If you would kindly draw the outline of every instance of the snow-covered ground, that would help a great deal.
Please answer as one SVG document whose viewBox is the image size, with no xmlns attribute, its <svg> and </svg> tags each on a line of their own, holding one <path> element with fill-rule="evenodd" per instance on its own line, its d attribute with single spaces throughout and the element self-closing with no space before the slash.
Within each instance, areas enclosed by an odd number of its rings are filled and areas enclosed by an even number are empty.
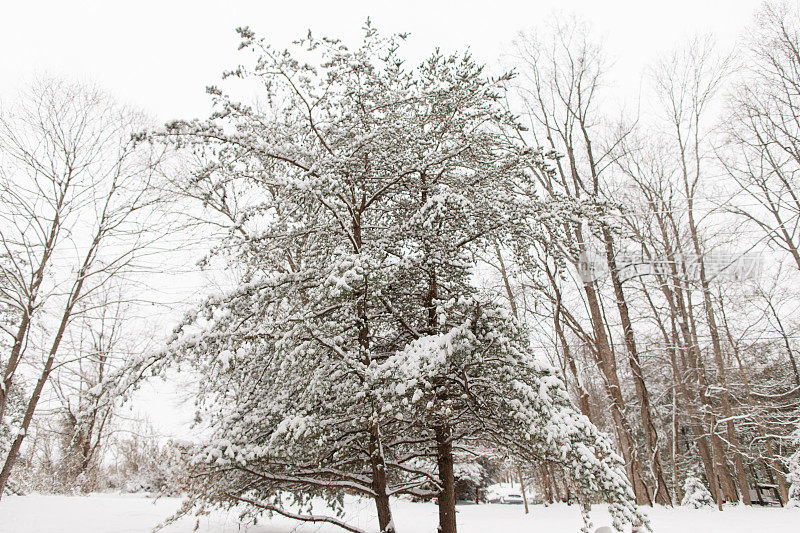
<svg viewBox="0 0 800 533">
<path fill-rule="evenodd" d="M 0 533 L 144 533 L 176 511 L 180 504 L 179 498 L 164 498 L 156 500 L 140 495 L 120 495 L 97 494 L 88 496 L 57 496 L 51 495 L 5 496 L 0 503 Z M 656 508 L 649 511 L 655 531 L 659 533 L 675 532 L 680 533 L 795 533 L 800 531 L 800 510 L 773 508 L 737 508 L 719 511 L 708 509 L 703 510 Z M 488 532 L 517 533 L 536 531 L 546 533 L 577 532 L 582 524 L 577 508 L 560 505 L 545 507 L 537 505 L 531 507 L 531 514 L 524 516 L 522 506 L 491 504 L 471 505 L 465 504 L 458 507 L 459 533 L 484 533 Z M 430 533 L 436 531 L 437 511 L 434 504 L 397 501 L 393 504 L 398 533 Z M 266 523 L 246 529 L 247 533 L 315 533 L 342 532 L 337 527 L 316 524 L 302 525 L 286 519 L 276 518 Z M 241 533 L 235 512 L 214 514 L 200 519 L 198 531 L 202 533 Z M 370 502 L 354 500 L 347 505 L 353 523 L 369 531 L 378 530 Z M 191 533 L 195 525 L 196 518 L 185 518 L 165 529 L 165 533 Z M 602 506 L 596 506 L 592 513 L 594 528 L 609 524 L 608 516 Z"/>
</svg>

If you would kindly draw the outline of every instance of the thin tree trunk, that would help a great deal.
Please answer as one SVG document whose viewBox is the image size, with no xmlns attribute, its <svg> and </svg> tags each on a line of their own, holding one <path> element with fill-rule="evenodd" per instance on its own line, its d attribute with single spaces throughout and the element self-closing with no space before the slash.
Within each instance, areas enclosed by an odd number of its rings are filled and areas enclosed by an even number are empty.
<svg viewBox="0 0 800 533">
<path fill-rule="evenodd" d="M 683 180 L 687 203 L 688 226 L 694 251 L 698 263 L 703 299 L 703 305 L 712 342 L 712 348 L 718 376 L 722 389 L 720 397 L 723 415 L 726 421 L 726 429 L 727 439 L 733 450 L 735 472 L 739 487 L 739 496 L 746 505 L 750 505 L 748 486 L 745 472 L 733 421 L 729 392 L 719 333 L 717 326 L 714 307 L 711 297 L 711 291 L 705 268 L 705 261 L 700 243 L 698 228 L 695 221 L 693 207 L 695 187 L 700 178 L 699 132 L 695 128 L 694 135 L 695 178 L 691 187 L 689 181 L 689 174 L 686 163 L 684 147 L 681 140 L 681 146 L 683 157 Z M 722 485 L 728 499 L 736 498 L 736 483 L 728 476 L 723 476 Z M 717 433 L 712 429 L 712 438 Z"/>
<path fill-rule="evenodd" d="M 695 384 L 689 385 L 684 379 L 678 380 L 679 390 L 686 406 L 689 422 L 706 476 L 711 494 L 717 504 L 721 506 L 722 498 L 716 484 L 717 475 L 712 451 L 713 445 L 703 429 L 702 424 L 703 417 L 698 412 L 698 383 L 701 379 L 697 364 L 696 350 L 693 346 L 694 342 L 689 326 L 690 319 L 683 297 L 682 290 L 675 280 L 674 290 L 669 289 L 666 284 L 662 286 L 668 301 L 674 321 L 678 323 L 679 328 L 683 342 L 683 367 L 689 370 L 690 384 L 693 380 Z M 673 373 L 681 375 L 676 356 L 678 340 L 677 331 L 673 331 L 675 347 L 668 350 L 673 368 Z"/>
<path fill-rule="evenodd" d="M 688 345 L 687 351 L 695 376 L 698 389 L 697 395 L 702 405 L 707 418 L 710 431 L 710 447 L 715 466 L 715 477 L 710 484 L 717 484 L 722 492 L 722 497 L 725 501 L 734 502 L 739 501 L 736 484 L 725 459 L 724 445 L 716 430 L 716 417 L 713 413 L 713 404 L 707 393 L 709 389 L 704 360 L 698 339 L 697 326 L 692 301 L 692 295 L 688 285 L 689 276 L 684 264 L 683 279 L 686 280 L 687 286 L 684 293 L 686 298 L 687 319 L 689 323 L 689 330 L 691 341 Z"/>
<path fill-rule="evenodd" d="M 555 298 L 553 313 L 554 326 L 558 340 L 561 344 L 562 350 L 566 365 L 570 370 L 576 386 L 579 406 L 581 413 L 585 415 L 590 421 L 594 421 L 592 416 L 590 400 L 588 392 L 583 386 L 580 379 L 575 361 L 568 344 L 561 318 L 563 307 L 562 295 L 554 274 L 546 267 L 546 272 L 550 285 L 554 292 Z"/>
<path fill-rule="evenodd" d="M 700 359 L 695 336 L 692 329 L 694 321 L 691 309 L 691 300 L 685 302 L 681 274 L 685 274 L 685 265 L 680 274 L 677 266 L 678 260 L 671 236 L 675 237 L 674 242 L 679 245 L 680 241 L 675 222 L 666 209 L 654 213 L 664 245 L 669 267 L 669 276 L 659 276 L 659 285 L 670 310 L 672 329 L 672 342 L 667 341 L 670 346 L 668 352 L 674 375 L 681 376 L 686 372 L 686 379 L 678 379 L 679 390 L 686 406 L 690 426 L 706 476 L 711 494 L 717 504 L 721 505 L 722 497 L 717 489 L 717 476 L 712 451 L 713 445 L 703 429 L 703 418 L 698 411 L 698 403 L 701 395 L 697 389 L 703 390 L 702 374 L 698 366 Z M 677 353 L 679 345 L 678 330 L 683 340 L 680 353 L 682 364 L 678 366 Z M 677 322 L 678 329 L 674 329 Z"/>
<path fill-rule="evenodd" d="M 518 465 L 517 470 L 524 506 L 524 513 L 527 514 L 529 513 L 528 502 L 527 500 L 525 486 L 521 468 Z"/>
<path fill-rule="evenodd" d="M 0 420 L 2 420 L 5 411 L 7 400 L 13 381 L 13 376 L 22 357 L 22 348 L 28 333 L 40 288 L 45 276 L 56 242 L 62 222 L 61 216 L 73 175 L 70 170 L 59 191 L 53 219 L 50 225 L 48 236 L 43 246 L 42 256 L 37 268 L 32 275 L 30 284 L 27 288 L 27 306 L 23 313 L 14 341 L 9 358 L 4 370 L 2 386 L 0 386 Z M 4 485 L 0 481 L 0 497 Z"/>
<path fill-rule="evenodd" d="M 500 272 L 504 283 L 504 287 L 509 301 L 509 305 L 513 316 L 518 319 L 518 314 L 516 302 L 509 280 L 500 248 L 498 243 L 495 240 L 494 246 L 499 265 Z"/>
<path fill-rule="evenodd" d="M 673 373 L 672 410 L 672 441 L 671 451 L 672 473 L 672 478 L 675 495 L 674 503 L 677 505 L 682 501 L 683 495 L 683 491 L 678 479 L 678 473 L 677 458 L 679 447 L 679 442 L 678 438 L 679 432 L 677 397 L 678 393 L 677 386 L 677 376 Z"/>
<path fill-rule="evenodd" d="M 662 321 L 657 319 L 660 315 L 647 289 L 642 281 L 643 293 L 649 305 L 664 340 L 666 350 L 670 361 L 672 380 L 672 405 L 671 438 L 669 443 L 672 473 L 673 493 L 674 497 L 673 504 L 677 505 L 682 501 L 683 492 L 678 479 L 677 457 L 679 449 L 678 394 L 678 385 L 681 380 L 679 368 L 675 354 L 676 347 L 679 343 L 674 313 L 670 314 L 670 332 L 668 332 Z M 669 431 L 665 430 L 665 434 L 669 435 Z M 662 284 L 666 281 L 659 279 Z M 662 426 L 666 426 L 662 420 Z M 670 305 L 671 311 L 674 306 Z M 658 411 L 654 412 L 658 415 Z"/>
<path fill-rule="evenodd" d="M 798 366 L 790 342 L 790 338 L 785 329 L 777 311 L 769 298 L 765 298 L 770 309 L 775 319 L 779 329 L 779 331 L 784 342 L 790 362 L 792 366 L 796 385 L 800 387 L 800 371 L 798 371 Z"/>
<path fill-rule="evenodd" d="M 20 430 L 13 442 L 6 457 L 0 476 L 0 499 L 17 459 L 23 441 L 26 435 L 42 393 L 45 384 L 49 377 L 65 331 L 72 317 L 73 310 L 82 292 L 83 286 L 94 259 L 103 234 L 103 227 L 101 223 L 85 256 L 82 264 L 76 276 L 74 284 L 69 294 L 61 319 L 60 323 L 48 354 L 47 360 L 27 406 Z M 101 219 L 105 221 L 105 210 Z"/>
<path fill-rule="evenodd" d="M 587 391 L 583 386 L 580 379 L 575 361 L 568 344 L 564 330 L 560 318 L 560 314 L 556 311 L 554 318 L 555 327 L 557 335 L 562 346 L 562 352 L 566 363 L 575 382 L 575 386 L 577 390 L 579 408 L 582 414 L 586 416 L 591 422 L 593 419 L 589 395 Z"/>
</svg>

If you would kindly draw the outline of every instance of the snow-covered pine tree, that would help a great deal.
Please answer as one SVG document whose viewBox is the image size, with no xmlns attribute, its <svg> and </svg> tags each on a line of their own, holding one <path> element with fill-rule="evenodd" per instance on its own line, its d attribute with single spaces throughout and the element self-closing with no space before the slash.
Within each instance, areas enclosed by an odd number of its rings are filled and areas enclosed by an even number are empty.
<svg viewBox="0 0 800 533">
<path fill-rule="evenodd" d="M 685 493 L 680 505 L 698 509 L 704 507 L 713 507 L 715 504 L 711 494 L 698 477 L 690 476 L 685 479 L 683 489 Z"/>
<path fill-rule="evenodd" d="M 587 502 L 599 499 L 610 502 L 610 510 L 619 529 L 626 523 L 647 522 L 631 503 L 632 496 L 622 463 L 609 439 L 577 412 L 569 399 L 561 379 L 549 364 L 537 359 L 529 350 L 525 333 L 505 311 L 491 304 L 474 299 L 460 302 L 466 312 L 458 313 L 458 303 L 442 306 L 441 313 L 449 316 L 444 321 L 463 319 L 444 333 L 420 337 L 373 370 L 387 381 L 397 383 L 394 397 L 382 397 L 387 410 L 416 427 L 418 436 L 430 435 L 438 461 L 440 481 L 446 486 L 444 462 L 452 460 L 452 447 L 464 449 L 475 443 L 491 443 L 521 460 L 532 462 L 545 458 L 563 466 L 580 501 Z M 385 386 L 380 389 L 392 393 L 392 387 Z M 441 439 L 442 427 L 446 428 L 445 439 Z"/>
<path fill-rule="evenodd" d="M 211 161 L 185 184 L 185 190 L 228 218 L 233 229 L 224 249 L 244 272 L 240 287 L 223 297 L 209 300 L 199 314 L 189 318 L 176 340 L 183 357 L 191 357 L 205 373 L 203 396 L 212 407 L 208 423 L 218 437 L 202 451 L 207 463 L 222 467 L 232 457 L 235 475 L 210 467 L 205 474 L 233 484 L 215 494 L 204 491 L 205 500 L 249 501 L 259 508 L 305 518 L 284 509 L 279 491 L 291 490 L 302 504 L 319 495 L 336 505 L 346 491 L 375 498 L 381 530 L 392 531 L 388 493 L 416 493 L 428 479 L 421 472 L 406 470 L 401 482 L 388 487 L 384 433 L 392 428 L 374 401 L 375 386 L 367 380 L 366 369 L 392 352 L 401 336 L 381 291 L 401 260 L 386 250 L 393 247 L 389 198 L 410 174 L 421 172 L 453 154 L 443 148 L 424 161 L 418 155 L 430 140 L 423 128 L 409 131 L 420 98 L 424 106 L 426 95 L 415 90 L 415 82 L 394 55 L 399 40 L 381 38 L 369 26 L 363 47 L 353 52 L 333 41 L 308 39 L 300 44 L 302 54 L 319 54 L 320 72 L 298 62 L 287 52 L 275 52 L 243 29 L 244 47 L 258 48 L 261 55 L 254 73 L 237 72 L 245 79 L 263 79 L 271 99 L 263 113 L 239 104 L 213 89 L 220 110 L 209 122 L 170 125 L 167 134 L 206 153 Z M 429 128 L 446 129 L 446 114 L 428 123 Z M 207 321 L 196 343 L 192 329 Z M 212 414 L 218 405 L 227 406 L 217 415 Z M 221 352 L 227 364 L 216 363 Z M 258 480 L 258 490 L 253 494 L 253 480 Z M 343 524 L 329 516 L 323 520 Z"/>
<path fill-rule="evenodd" d="M 489 243 L 549 210 L 516 190 L 527 185 L 526 172 L 549 172 L 542 153 L 519 147 L 504 132 L 514 119 L 497 105 L 509 76 L 491 79 L 469 55 L 445 56 L 437 52 L 416 69 L 407 69 L 396 53 L 403 37 L 382 38 L 368 23 L 363 44 L 353 51 L 333 39 L 304 38 L 291 50 L 277 51 L 242 28 L 242 47 L 257 53 L 254 69 L 241 68 L 230 74 L 265 90 L 267 99 L 249 106 L 212 87 L 216 110 L 209 120 L 170 124 L 163 135 L 196 152 L 205 164 L 180 186 L 224 218 L 231 232 L 216 254 L 241 273 L 234 290 L 209 299 L 179 327 L 168 354 L 193 364 L 202 374 L 199 417 L 209 438 L 197 448 L 194 502 L 197 506 L 249 504 L 254 519 L 265 510 L 304 520 L 329 522 L 357 532 L 339 516 L 313 515 L 310 499 L 321 496 L 336 510 L 347 493 L 374 498 L 381 531 L 394 531 L 388 495 L 422 494 L 433 483 L 440 503 L 440 531 L 455 532 L 453 447 L 477 439 L 507 447 L 526 458 L 544 455 L 569 467 L 582 497 L 598 495 L 611 502 L 617 525 L 640 520 L 621 463 L 606 437 L 575 412 L 556 373 L 532 357 L 524 334 L 510 317 L 479 296 L 472 279 L 477 255 Z"/>
</svg>

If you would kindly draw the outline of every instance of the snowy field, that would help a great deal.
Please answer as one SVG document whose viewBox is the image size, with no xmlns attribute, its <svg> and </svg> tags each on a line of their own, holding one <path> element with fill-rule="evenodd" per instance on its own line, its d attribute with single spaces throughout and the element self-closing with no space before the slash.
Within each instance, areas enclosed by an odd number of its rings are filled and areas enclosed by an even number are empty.
<svg viewBox="0 0 800 533">
<path fill-rule="evenodd" d="M 0 502 L 0 533 L 137 533 L 146 532 L 173 513 L 180 505 L 179 498 L 164 498 L 156 500 L 140 495 L 118 495 L 97 494 L 88 496 L 55 496 L 51 495 L 7 496 Z M 656 532 L 703 533 L 775 533 L 800 531 L 800 509 L 757 508 L 731 508 L 724 511 L 656 508 L 649 511 Z M 465 505 L 458 506 L 458 527 L 460 533 L 544 533 L 577 532 L 582 524 L 576 508 L 563 505 L 532 506 L 530 515 L 524 515 L 521 506 L 495 504 Z M 236 513 L 221 513 L 200 519 L 198 531 L 209 533 L 312 533 L 342 532 L 337 527 L 314 524 L 298 526 L 297 522 L 278 518 L 245 530 L 238 525 Z M 393 507 L 399 533 L 430 533 L 436 531 L 437 513 L 435 504 L 395 501 Z M 354 500 L 348 506 L 353 524 L 369 531 L 377 531 L 377 521 L 371 517 L 372 509 L 369 502 Z M 164 533 L 189 533 L 193 531 L 196 518 L 186 518 L 166 529 Z M 591 513 L 595 528 L 610 522 L 601 505 Z"/>
</svg>

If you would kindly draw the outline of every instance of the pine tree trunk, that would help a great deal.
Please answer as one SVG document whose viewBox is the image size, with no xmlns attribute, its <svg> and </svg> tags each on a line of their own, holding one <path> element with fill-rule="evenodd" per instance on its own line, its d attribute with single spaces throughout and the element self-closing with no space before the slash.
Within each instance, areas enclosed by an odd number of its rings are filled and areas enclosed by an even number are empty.
<svg viewBox="0 0 800 533">
<path fill-rule="evenodd" d="M 389 500 L 387 493 L 387 471 L 382 446 L 379 427 L 377 421 L 370 431 L 369 451 L 372 477 L 372 486 L 379 523 L 380 533 L 391 533 L 395 532 Z M 368 316 L 366 303 L 370 285 L 365 280 L 360 297 L 357 302 L 356 309 L 358 320 L 358 340 L 364 354 L 370 354 L 370 336 Z M 352 227 L 353 239 L 355 246 L 355 252 L 359 253 L 363 244 L 361 219 L 360 212 L 353 219 Z M 368 365 L 371 360 L 367 359 L 363 362 Z"/>
<path fill-rule="evenodd" d="M 450 430 L 447 426 L 442 425 L 434 428 L 437 451 L 437 462 L 441 489 L 438 496 L 439 524 L 438 533 L 456 533 L 455 485 L 454 478 L 454 463 Z"/>
<path fill-rule="evenodd" d="M 553 495 L 549 472 L 545 463 L 541 462 L 538 467 L 540 480 L 541 489 L 543 493 L 543 499 L 545 503 L 549 504 L 553 504 Z"/>
<path fill-rule="evenodd" d="M 374 429 L 370 438 L 370 459 L 372 463 L 372 490 L 375 494 L 375 506 L 378 512 L 378 524 L 381 529 L 381 533 L 394 533 L 394 523 L 392 520 L 392 510 L 389 504 L 389 497 L 386 493 L 386 464 L 384 461 L 381 446 L 380 438 L 377 434 L 377 429 Z"/>
</svg>

